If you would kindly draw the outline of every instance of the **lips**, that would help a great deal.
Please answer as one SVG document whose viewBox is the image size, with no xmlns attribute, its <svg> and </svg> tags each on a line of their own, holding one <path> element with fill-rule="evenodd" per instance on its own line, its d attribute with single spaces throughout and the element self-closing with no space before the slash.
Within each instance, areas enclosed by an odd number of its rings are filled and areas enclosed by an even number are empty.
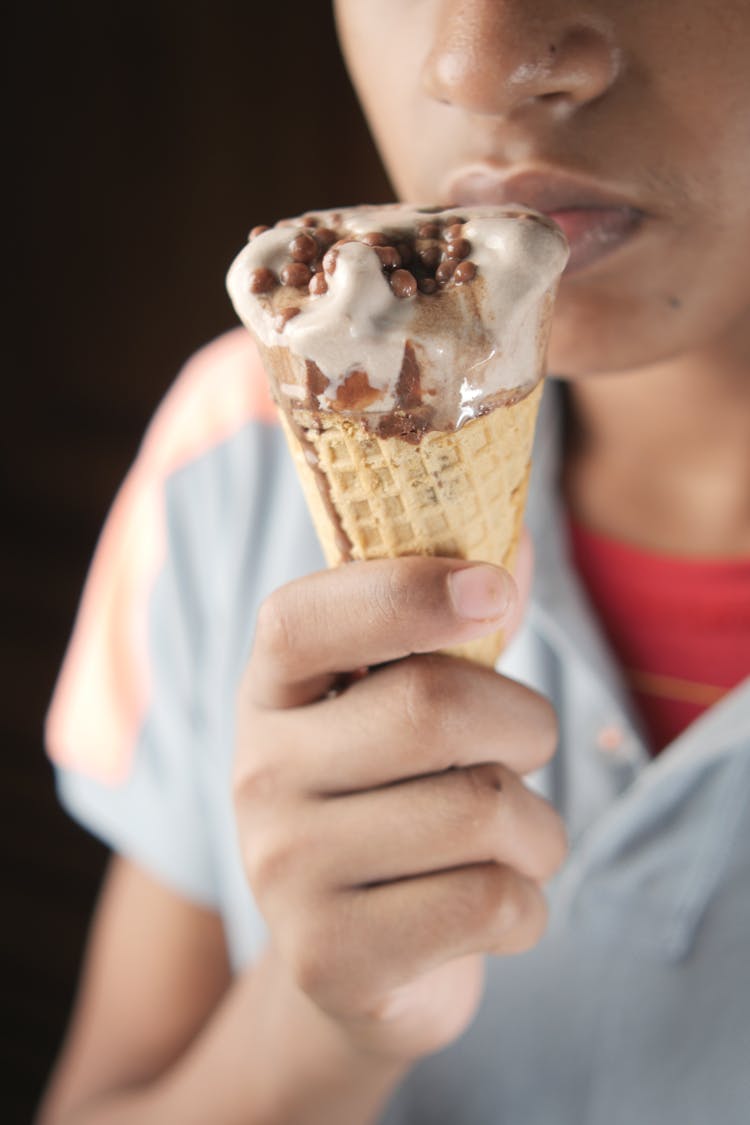
<svg viewBox="0 0 750 1125">
<path fill-rule="evenodd" d="M 615 192 L 587 180 L 556 172 L 529 171 L 508 175 L 494 168 L 481 166 L 464 170 L 447 183 L 445 197 L 453 205 L 496 204 L 521 203 L 545 214 L 560 226 L 568 239 L 571 252 L 566 274 L 576 273 L 608 257 L 631 240 L 643 224 L 647 216 L 645 211 Z"/>
</svg>

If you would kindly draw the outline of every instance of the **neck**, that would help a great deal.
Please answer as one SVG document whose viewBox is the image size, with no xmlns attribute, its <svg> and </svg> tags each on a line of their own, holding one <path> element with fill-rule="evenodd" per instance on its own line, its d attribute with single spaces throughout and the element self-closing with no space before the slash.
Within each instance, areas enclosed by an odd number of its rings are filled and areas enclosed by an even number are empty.
<svg viewBox="0 0 750 1125">
<path fill-rule="evenodd" d="M 727 340 L 714 347 L 633 371 L 581 378 L 569 382 L 572 417 L 565 477 L 566 494 L 574 515 L 591 528 L 647 549 L 681 555 L 731 557 L 750 556 L 750 334 L 746 328 L 742 340 Z"/>
</svg>

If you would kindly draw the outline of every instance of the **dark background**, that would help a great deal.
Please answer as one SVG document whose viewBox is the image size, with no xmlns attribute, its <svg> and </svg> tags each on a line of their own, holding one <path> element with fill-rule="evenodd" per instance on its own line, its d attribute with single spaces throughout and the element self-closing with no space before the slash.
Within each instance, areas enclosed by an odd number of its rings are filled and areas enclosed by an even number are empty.
<svg viewBox="0 0 750 1125">
<path fill-rule="evenodd" d="M 229 1 L 19 5 L 4 30 L 9 80 L 4 166 L 14 192 L 5 217 L 6 343 L 3 371 L 4 402 L 0 468 L 3 531 L 0 558 L 2 705 L 2 924 L 0 928 L 3 1016 L 0 1022 L 0 1118 L 5 1124 L 28 1122 L 63 1033 L 89 917 L 106 856 L 103 848 L 70 822 L 56 806 L 51 772 L 42 752 L 42 721 L 99 527 L 155 406 L 190 351 L 236 322 L 222 285 L 226 269 L 251 226 L 320 206 L 388 199 L 390 195 L 339 58 L 327 1 L 278 0 L 270 6 Z"/>
</svg>

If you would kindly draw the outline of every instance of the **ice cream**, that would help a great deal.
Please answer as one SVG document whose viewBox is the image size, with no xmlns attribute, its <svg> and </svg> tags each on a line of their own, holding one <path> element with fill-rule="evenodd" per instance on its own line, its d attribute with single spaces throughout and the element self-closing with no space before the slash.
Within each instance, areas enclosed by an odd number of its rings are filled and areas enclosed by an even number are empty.
<svg viewBox="0 0 750 1125">
<path fill-rule="evenodd" d="M 563 235 L 548 218 L 520 206 L 458 208 L 447 211 L 398 205 L 317 212 L 254 231 L 229 271 L 227 286 L 238 314 L 258 342 L 325 555 L 332 565 L 353 559 L 428 553 L 486 560 L 511 567 L 519 536 L 553 299 L 568 253 Z M 461 654 L 493 664 L 503 641 L 497 636 L 464 647 Z"/>
</svg>

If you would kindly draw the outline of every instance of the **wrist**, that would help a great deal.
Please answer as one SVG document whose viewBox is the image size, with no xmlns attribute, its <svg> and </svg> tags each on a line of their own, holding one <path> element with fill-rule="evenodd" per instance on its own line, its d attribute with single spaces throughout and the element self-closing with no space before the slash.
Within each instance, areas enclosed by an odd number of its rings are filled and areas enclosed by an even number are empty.
<svg viewBox="0 0 750 1125">
<path fill-rule="evenodd" d="M 319 1007 L 295 984 L 277 951 L 270 946 L 251 972 L 255 978 L 255 987 L 267 995 L 268 1003 L 263 1006 L 269 1017 L 268 1034 L 285 1043 L 287 1052 L 294 1052 L 301 1067 L 309 1074 L 308 1092 L 313 1084 L 323 1091 L 338 1087 L 342 1106 L 349 1106 L 340 1119 L 343 1125 L 373 1120 L 392 1092 L 416 1060 L 404 1057 L 387 1048 L 364 1022 L 357 1025 L 340 1021 Z M 289 1116 L 280 1120 L 299 1119 L 300 1106 L 290 1106 L 284 1110 Z M 325 1125 L 338 1125 L 339 1118 L 329 1116 Z"/>
</svg>

